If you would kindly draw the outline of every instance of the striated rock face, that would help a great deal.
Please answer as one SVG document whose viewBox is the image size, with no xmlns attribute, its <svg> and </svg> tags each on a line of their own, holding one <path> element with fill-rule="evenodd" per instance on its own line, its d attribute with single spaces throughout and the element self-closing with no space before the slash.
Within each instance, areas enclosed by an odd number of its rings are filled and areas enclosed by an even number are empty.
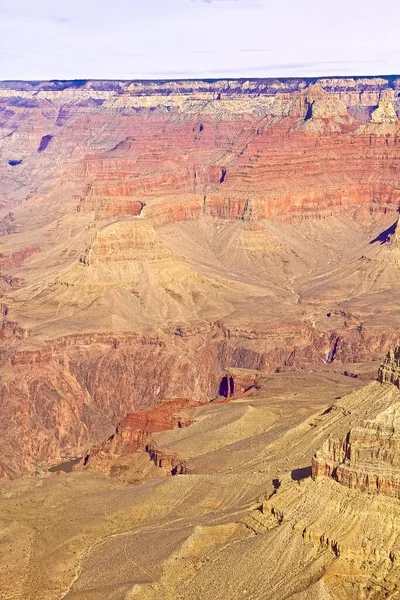
<svg viewBox="0 0 400 600">
<path fill-rule="evenodd" d="M 389 351 L 383 363 L 378 372 L 378 380 L 382 383 L 389 383 L 395 385 L 400 388 L 400 346 L 399 346 Z"/>
<path fill-rule="evenodd" d="M 171 252 L 162 245 L 158 235 L 152 226 L 148 221 L 121 221 L 107 226 L 100 230 L 97 235 L 90 248 L 86 252 L 86 264 L 97 264 L 114 262 L 117 263 L 132 263 L 143 260 L 150 261 L 156 261 L 171 258 Z"/>
<path fill-rule="evenodd" d="M 315 453 L 312 463 L 312 474 L 315 479 L 319 477 L 331 477 L 343 485 L 353 489 L 400 498 L 400 404 L 396 403 L 381 412 L 372 420 L 366 420 L 361 426 L 353 427 L 344 440 L 327 438 L 321 450 Z M 399 386 L 397 370 L 399 364 L 400 350 L 399 347 L 390 352 L 379 371 L 378 379 L 382 384 L 389 383 Z"/>
<path fill-rule="evenodd" d="M 91 469 L 111 475 L 121 471 L 116 465 L 119 457 L 128 457 L 139 450 L 145 450 L 156 466 L 168 470 L 173 474 L 185 472 L 184 462 L 172 454 L 167 455 L 160 452 L 151 437 L 154 433 L 177 428 L 183 428 L 190 425 L 191 421 L 187 414 L 187 409 L 202 405 L 189 399 L 174 399 L 163 402 L 157 407 L 139 412 L 129 413 L 118 425 L 114 434 L 109 437 L 101 446 L 93 447 L 83 459 L 83 465 Z"/>
<path fill-rule="evenodd" d="M 400 341 L 398 305 L 400 255 L 394 226 L 400 201 L 399 144 L 399 77 L 137 82 L 0 82 L 1 139 L 0 158 L 0 287 L 2 314 L 0 329 L 0 398 L 5 430 L 1 455 L 1 471 L 12 477 L 34 468 L 36 463 L 81 456 L 85 449 L 107 437 L 126 414 L 154 406 L 165 398 L 189 397 L 202 403 L 218 395 L 222 372 L 228 368 L 273 372 L 277 369 L 334 368 L 337 363 L 377 359 Z M 253 381 L 235 373 L 234 385 L 242 393 Z"/>
</svg>

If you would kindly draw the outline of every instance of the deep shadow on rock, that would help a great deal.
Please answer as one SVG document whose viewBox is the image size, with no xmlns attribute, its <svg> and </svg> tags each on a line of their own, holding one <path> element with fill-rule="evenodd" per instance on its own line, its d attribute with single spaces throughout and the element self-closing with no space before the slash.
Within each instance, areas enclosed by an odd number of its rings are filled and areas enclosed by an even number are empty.
<svg viewBox="0 0 400 600">
<path fill-rule="evenodd" d="M 311 477 L 312 473 L 312 470 L 311 465 L 306 467 L 295 469 L 291 472 L 291 476 L 292 480 L 296 481 L 300 481 L 309 477 Z"/>
</svg>

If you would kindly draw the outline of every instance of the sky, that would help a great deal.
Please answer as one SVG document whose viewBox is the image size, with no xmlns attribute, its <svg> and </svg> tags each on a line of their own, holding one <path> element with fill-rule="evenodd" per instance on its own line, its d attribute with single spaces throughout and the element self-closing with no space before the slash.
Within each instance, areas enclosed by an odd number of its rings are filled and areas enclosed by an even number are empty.
<svg viewBox="0 0 400 600">
<path fill-rule="evenodd" d="M 0 80 L 95 79 L 122 79 L 319 76 L 324 75 L 368 75 L 400 73 L 400 2 L 392 0 L 103 0 L 0 0 Z"/>
</svg>

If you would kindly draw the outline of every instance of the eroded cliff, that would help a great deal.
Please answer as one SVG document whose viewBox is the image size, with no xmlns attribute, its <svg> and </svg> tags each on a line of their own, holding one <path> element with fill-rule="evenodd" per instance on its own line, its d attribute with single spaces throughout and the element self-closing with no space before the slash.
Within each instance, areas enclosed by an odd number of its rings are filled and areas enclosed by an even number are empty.
<svg viewBox="0 0 400 600">
<path fill-rule="evenodd" d="M 129 412 L 151 407 L 169 397 L 189 397 L 204 403 L 217 396 L 222 370 L 228 367 L 269 371 L 305 368 L 340 368 L 340 363 L 377 359 L 399 342 L 400 322 L 397 307 L 399 257 L 395 231 L 400 187 L 398 163 L 400 78 L 396 77 L 362 78 L 136 82 L 9 82 L 0 84 L 1 144 L 0 155 L 1 232 L 0 283 L 2 314 L 0 365 L 2 376 L 0 399 L 5 427 L 2 476 L 15 476 L 43 461 L 51 463 L 83 454 L 89 444 L 100 443 Z"/>
</svg>

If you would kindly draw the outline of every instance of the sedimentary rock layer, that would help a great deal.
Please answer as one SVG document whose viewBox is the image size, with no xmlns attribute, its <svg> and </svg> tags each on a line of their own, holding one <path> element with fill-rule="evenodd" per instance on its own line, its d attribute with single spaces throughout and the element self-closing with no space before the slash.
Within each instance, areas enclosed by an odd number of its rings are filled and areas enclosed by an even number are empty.
<svg viewBox="0 0 400 600">
<path fill-rule="evenodd" d="M 189 397 L 202 403 L 218 395 L 221 372 L 228 367 L 265 371 L 318 367 L 378 358 L 400 341 L 400 322 L 397 307 L 400 259 L 395 226 L 399 202 L 399 77 L 137 82 L 4 82 L 0 84 L 0 201 L 1 403 L 5 426 L 2 473 L 12 477 L 40 463 L 78 456 L 110 434 L 127 413 L 150 407 L 170 397 Z"/>
<path fill-rule="evenodd" d="M 90 449 L 83 460 L 82 465 L 91 469 L 109 474 L 113 474 L 116 470 L 115 462 L 121 457 L 125 457 L 133 454 L 140 450 L 145 450 L 156 466 L 169 469 L 172 474 L 180 473 L 182 469 L 178 468 L 178 459 L 172 455 L 167 456 L 157 451 L 156 447 L 150 436 L 154 433 L 190 426 L 191 421 L 188 415 L 188 409 L 202 404 L 189 399 L 174 399 L 162 403 L 154 408 L 128 414 L 118 425 L 114 433 L 101 445 Z"/>
<path fill-rule="evenodd" d="M 378 494 L 400 497 L 400 405 L 397 403 L 388 407 L 380 413 L 372 420 L 367 420 L 359 426 L 353 427 L 343 440 L 329 438 L 320 450 L 313 456 L 312 473 L 314 478 L 324 476 L 333 478 L 343 485 L 351 488 Z M 399 346 L 389 353 L 379 371 L 378 380 L 384 385 L 395 385 L 399 387 L 395 371 L 399 364 Z"/>
<path fill-rule="evenodd" d="M 395 348 L 390 350 L 385 359 L 382 365 L 379 370 L 378 376 L 378 380 L 383 383 L 390 383 L 400 387 L 400 347 L 398 346 Z"/>
</svg>

